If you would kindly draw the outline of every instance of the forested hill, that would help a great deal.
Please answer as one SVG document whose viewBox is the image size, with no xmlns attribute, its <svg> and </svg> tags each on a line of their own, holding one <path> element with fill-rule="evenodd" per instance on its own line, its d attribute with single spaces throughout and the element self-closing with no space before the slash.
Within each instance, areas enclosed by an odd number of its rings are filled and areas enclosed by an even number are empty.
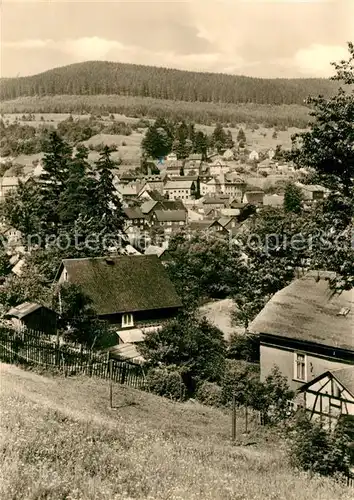
<svg viewBox="0 0 354 500">
<path fill-rule="evenodd" d="M 337 88 L 337 83 L 322 79 L 266 79 L 211 73 L 193 72 L 148 66 L 96 61 L 75 64 L 51 70 L 34 76 L 14 78 L 7 78 L 0 81 L 0 99 L 6 100 L 24 96 L 63 95 L 85 95 L 116 94 L 195 102 L 276 104 L 303 104 L 305 99 L 310 95 L 316 96 L 320 94 L 328 96 Z"/>
</svg>

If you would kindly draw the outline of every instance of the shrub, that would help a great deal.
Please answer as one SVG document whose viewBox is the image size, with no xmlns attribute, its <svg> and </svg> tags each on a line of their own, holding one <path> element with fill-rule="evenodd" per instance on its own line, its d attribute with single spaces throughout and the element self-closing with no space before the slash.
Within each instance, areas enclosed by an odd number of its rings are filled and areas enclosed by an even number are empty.
<svg viewBox="0 0 354 500">
<path fill-rule="evenodd" d="M 347 474 L 350 462 L 350 452 L 348 446 L 349 439 L 341 428 L 337 427 L 333 432 L 329 431 L 322 427 L 319 422 L 311 422 L 303 410 L 296 418 L 289 435 L 289 442 L 290 446 L 289 451 L 292 464 L 300 469 L 327 476 L 331 476 L 337 474 Z"/>
<path fill-rule="evenodd" d="M 265 379 L 264 383 L 260 383 L 254 388 L 252 404 L 254 408 L 259 409 L 262 413 L 266 423 L 273 425 L 282 421 L 291 416 L 292 409 L 290 404 L 294 397 L 294 392 L 289 388 L 287 380 L 281 373 L 278 367 L 274 366 L 270 373 Z"/>
<path fill-rule="evenodd" d="M 226 405 L 230 404 L 234 394 L 236 398 L 236 404 L 242 405 L 249 401 L 253 386 L 259 381 L 259 366 L 242 361 L 228 360 L 226 364 L 224 376 L 222 382 L 222 402 Z"/>
<path fill-rule="evenodd" d="M 181 400 L 185 399 L 185 389 L 180 370 L 175 366 L 171 365 L 166 367 L 151 368 L 148 372 L 146 379 L 148 389 L 152 392 L 160 396 L 168 397 L 174 400 Z"/>
<path fill-rule="evenodd" d="M 236 359 L 243 360 L 250 362 L 259 362 L 260 358 L 260 344 L 258 335 L 242 334 L 244 335 L 237 334 L 233 334 L 230 339 L 228 350 L 228 357 L 232 359 Z"/>
<path fill-rule="evenodd" d="M 206 405 L 214 406 L 218 407 L 222 405 L 222 387 L 215 383 L 205 381 L 199 385 L 196 392 L 196 396 L 197 400 Z"/>
<path fill-rule="evenodd" d="M 184 382 L 190 394 L 193 394 L 199 382 L 205 380 L 218 382 L 223 375 L 226 348 L 222 333 L 215 327 L 207 322 L 206 318 L 200 319 L 193 314 L 184 313 L 167 323 L 162 330 L 146 334 L 145 340 L 140 347 L 143 356 L 150 361 L 151 366 L 167 365 L 179 367 Z"/>
</svg>

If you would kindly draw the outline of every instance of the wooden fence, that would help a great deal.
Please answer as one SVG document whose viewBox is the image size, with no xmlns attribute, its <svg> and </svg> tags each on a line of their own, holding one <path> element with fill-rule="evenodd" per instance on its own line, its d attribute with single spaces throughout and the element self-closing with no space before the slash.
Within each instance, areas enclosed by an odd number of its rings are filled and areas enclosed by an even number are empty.
<svg viewBox="0 0 354 500">
<path fill-rule="evenodd" d="M 107 379 L 139 389 L 145 389 L 145 378 L 142 366 L 127 362 L 123 360 L 109 358 L 109 353 L 99 353 L 73 346 L 67 345 L 59 345 L 50 338 L 42 337 L 27 331 L 13 333 L 1 328 L 0 333 L 0 360 L 9 363 L 19 363 L 37 366 L 42 366 L 47 369 L 53 367 L 63 372 L 65 376 L 84 374 L 90 376 L 94 376 Z"/>
</svg>

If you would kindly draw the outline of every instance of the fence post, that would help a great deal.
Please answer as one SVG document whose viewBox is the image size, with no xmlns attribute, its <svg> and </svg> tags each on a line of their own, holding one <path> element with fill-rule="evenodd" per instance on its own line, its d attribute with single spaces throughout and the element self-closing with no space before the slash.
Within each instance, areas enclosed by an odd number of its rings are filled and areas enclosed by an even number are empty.
<svg viewBox="0 0 354 500">
<path fill-rule="evenodd" d="M 246 399 L 245 406 L 245 432 L 247 435 L 248 431 L 248 404 Z"/>
<path fill-rule="evenodd" d="M 110 388 L 110 407 L 112 410 L 113 404 L 113 395 L 112 378 L 112 359 L 109 359 L 109 370 Z"/>
<path fill-rule="evenodd" d="M 235 441 L 236 439 L 236 398 L 234 394 L 233 393 L 232 404 L 232 441 Z"/>
</svg>

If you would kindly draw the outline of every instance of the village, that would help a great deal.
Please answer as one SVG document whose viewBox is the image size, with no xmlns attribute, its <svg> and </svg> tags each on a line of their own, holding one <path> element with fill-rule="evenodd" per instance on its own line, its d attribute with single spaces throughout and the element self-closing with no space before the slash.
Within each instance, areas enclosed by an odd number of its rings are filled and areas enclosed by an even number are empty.
<svg viewBox="0 0 354 500">
<path fill-rule="evenodd" d="M 0 92 L 7 102 L 0 114 L 0 330 L 2 466 L 0 496 L 5 499 L 175 499 L 350 500 L 354 485 L 354 173 L 353 169 L 354 45 L 348 42 L 349 60 L 334 63 L 335 75 L 328 84 L 319 78 L 312 85 L 325 92 L 301 104 L 298 97 L 301 78 L 261 79 L 101 61 L 76 63 L 37 75 L 0 80 Z"/>
</svg>

